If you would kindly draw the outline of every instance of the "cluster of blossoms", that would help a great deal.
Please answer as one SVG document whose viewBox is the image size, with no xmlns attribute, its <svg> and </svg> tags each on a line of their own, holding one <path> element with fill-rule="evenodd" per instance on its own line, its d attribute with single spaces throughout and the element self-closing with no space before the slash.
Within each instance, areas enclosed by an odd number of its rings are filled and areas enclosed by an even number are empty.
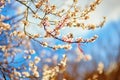
<svg viewBox="0 0 120 80">
<path fill-rule="evenodd" d="M 41 77 L 40 76 L 40 72 L 39 74 L 38 69 L 39 67 L 35 65 L 39 63 L 40 59 L 39 57 L 35 57 L 34 60 L 35 61 L 29 61 L 29 65 L 28 63 L 29 67 L 29 71 L 23 71 L 21 72 L 17 71 L 14 67 L 13 74 L 11 74 L 11 79 L 27 78 L 32 78 L 30 79 L 34 78 L 32 79 L 37 78 Z M 58 65 L 57 63 L 57 66 L 51 67 L 47 66 L 49 65 L 44 65 L 43 67 L 43 71 L 42 76 L 43 74 L 42 78 L 39 79 L 45 80 L 49 80 L 54 79 L 57 75 L 57 74 L 65 71 L 67 64 L 66 65 L 67 59 L 66 55 L 63 55 L 63 58 Z M 17 78 L 13 78 L 13 75 L 17 76 L 15 77 Z"/>
<path fill-rule="evenodd" d="M 102 74 L 104 69 L 104 65 L 101 61 L 98 65 L 97 71 L 98 69 L 99 74 Z"/>
<path fill-rule="evenodd" d="M 2 21 L 6 19 L 5 16 L 1 15 L 0 16 L 0 33 L 1 35 L 2 31 L 6 31 L 10 30 L 10 25 L 6 23 L 2 22 Z"/>
<path fill-rule="evenodd" d="M 23 2 L 19 0 L 15 0 L 20 3 L 26 7 L 25 14 L 24 13 L 25 20 L 23 20 L 24 28 L 24 32 L 26 35 L 27 36 L 34 40 L 38 42 L 43 46 L 51 48 L 56 50 L 57 49 L 70 49 L 71 47 L 70 48 L 71 43 L 82 43 L 93 42 L 97 37 L 96 35 L 89 39 L 84 39 L 81 37 L 75 38 L 74 34 L 71 32 L 66 35 L 61 35 L 62 29 L 68 29 L 67 27 L 71 28 L 73 27 L 82 28 L 84 30 L 93 30 L 95 29 L 103 26 L 105 22 L 106 18 L 104 16 L 103 21 L 96 25 L 97 24 L 89 24 L 84 22 L 88 20 L 89 20 L 90 16 L 89 17 L 90 12 L 94 11 L 96 7 L 96 6 L 100 4 L 101 0 L 96 0 L 87 7 L 85 9 L 81 10 L 80 11 L 79 2 L 78 0 L 73 0 L 72 3 L 72 4 L 69 9 L 66 10 L 66 9 L 59 10 L 58 6 L 56 4 L 52 4 L 50 0 L 41 0 L 37 2 L 36 0 L 34 3 L 34 1 L 28 4 L 26 0 L 26 3 L 25 1 Z M 40 35 L 43 33 L 37 34 L 32 34 L 28 32 L 27 32 L 26 28 L 27 30 L 29 26 L 29 24 L 35 24 L 35 22 L 31 22 L 29 19 L 30 16 L 34 16 L 31 18 L 35 19 L 39 21 L 39 23 L 36 23 L 40 29 L 44 29 L 45 34 L 44 35 Z M 41 37 L 46 39 L 47 38 L 52 38 L 66 43 L 70 45 L 65 46 L 55 45 L 51 45 L 47 42 L 43 42 L 37 39 L 37 38 L 41 38 Z M 32 4 L 35 9 L 34 9 L 30 6 L 27 5 Z M 32 12 L 32 15 L 29 15 L 29 12 Z M 44 15 L 39 15 L 42 13 Z"/>
<path fill-rule="evenodd" d="M 37 77 L 41 77 L 39 76 L 38 67 L 35 65 L 38 64 L 40 62 L 40 58 L 36 56 L 34 59 L 34 61 L 29 61 L 29 68 L 30 66 L 29 71 L 33 72 L 32 73 L 30 76 L 30 73 L 28 72 L 22 72 L 22 74 L 26 77 L 30 77 L 32 75 L 33 76 L 39 78 Z"/>
<path fill-rule="evenodd" d="M 63 58 L 60 63 L 56 66 L 49 68 L 46 64 L 43 68 L 44 72 L 43 70 L 43 76 L 42 80 L 54 80 L 54 79 L 58 73 L 65 71 L 67 64 L 66 65 L 67 59 L 66 55 L 63 55 Z"/>
</svg>

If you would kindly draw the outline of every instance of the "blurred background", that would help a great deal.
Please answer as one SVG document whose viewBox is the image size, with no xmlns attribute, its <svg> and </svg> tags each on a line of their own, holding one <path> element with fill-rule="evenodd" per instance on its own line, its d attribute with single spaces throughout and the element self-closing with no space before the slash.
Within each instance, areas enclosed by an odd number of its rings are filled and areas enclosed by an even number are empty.
<svg viewBox="0 0 120 80">
<path fill-rule="evenodd" d="M 63 77 L 67 79 L 68 80 L 120 80 L 120 4 L 119 6 L 120 0 L 103 0 L 101 4 L 98 6 L 97 7 L 96 11 L 91 14 L 91 18 L 90 22 L 95 23 L 99 22 L 102 18 L 102 16 L 106 16 L 107 18 L 105 25 L 104 24 L 103 28 L 97 29 L 93 31 L 85 31 L 84 34 L 81 35 L 86 38 L 89 37 L 94 36 L 92 35 L 97 34 L 99 37 L 95 42 L 91 43 L 86 43 L 81 45 L 82 51 L 83 49 L 84 54 L 88 54 L 91 55 L 92 59 L 89 61 L 82 60 L 78 61 L 76 61 L 77 57 L 78 59 L 80 55 L 78 54 L 80 53 L 75 45 L 73 43 L 73 48 L 70 50 L 57 50 L 55 51 L 48 48 L 44 48 L 34 41 L 31 41 L 32 45 L 32 48 L 35 49 L 37 55 L 45 54 L 46 55 L 42 58 L 47 60 L 43 62 L 48 64 L 51 66 L 56 65 L 49 59 L 52 57 L 58 57 L 58 61 L 62 59 L 61 58 L 63 54 L 67 54 L 68 58 L 67 66 L 67 70 L 63 73 L 59 74 L 56 78 L 56 80 L 62 80 Z M 16 5 L 19 4 L 13 1 L 15 0 L 11 0 L 15 3 L 8 4 L 1 10 L 0 14 L 10 17 L 16 14 Z M 0 45 L 7 44 L 7 40 L 3 33 L 0 36 Z M 85 4 L 85 5 L 89 4 L 89 3 L 94 0 L 80 0 L 80 3 L 81 5 Z M 103 69 L 103 73 L 99 74 L 98 69 L 99 65 L 101 67 L 102 65 Z M 12 24 L 17 22 L 15 22 L 8 20 L 3 22 Z M 64 4 L 66 4 L 68 5 L 72 3 L 68 0 L 66 0 Z M 17 18 L 17 20 L 20 19 L 21 21 L 22 17 L 22 16 L 21 16 Z M 63 6 L 62 6 L 60 7 L 65 7 Z M 57 1 L 56 3 L 58 4 Z M 77 32 L 76 35 L 78 34 Z M 57 41 L 56 43 L 58 43 Z"/>
</svg>

